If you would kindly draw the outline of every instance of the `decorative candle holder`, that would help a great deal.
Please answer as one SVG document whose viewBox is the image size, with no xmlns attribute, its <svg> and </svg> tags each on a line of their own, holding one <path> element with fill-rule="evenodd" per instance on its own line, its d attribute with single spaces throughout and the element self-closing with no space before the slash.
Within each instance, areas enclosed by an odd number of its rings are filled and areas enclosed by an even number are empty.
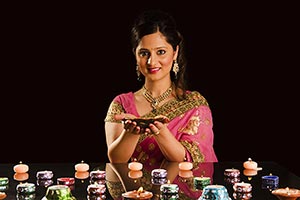
<svg viewBox="0 0 300 200">
<path fill-rule="evenodd" d="M 262 176 L 262 189 L 269 189 L 273 190 L 277 188 L 278 188 L 279 182 L 279 177 L 274 175 L 269 175 L 265 176 Z"/>
<path fill-rule="evenodd" d="M 199 196 L 199 200 L 213 200 L 211 199 L 220 200 L 231 200 L 231 198 L 229 197 L 227 189 L 222 185 L 209 185 L 204 188 L 202 193 L 200 197 Z"/>
<path fill-rule="evenodd" d="M 4 192 L 4 191 L 8 190 L 9 186 L 9 181 L 8 177 L 0 177 L 0 192 Z"/>
<path fill-rule="evenodd" d="M 75 200 L 77 199 L 73 196 L 72 195 L 71 190 L 68 186 L 64 185 L 52 185 L 47 188 L 46 195 L 40 200 L 55 200 L 59 199 L 68 200 Z"/>
<path fill-rule="evenodd" d="M 36 178 L 39 179 L 52 179 L 53 177 L 53 172 L 51 171 L 46 170 L 44 171 L 38 171 L 36 174 Z"/>
<path fill-rule="evenodd" d="M 272 194 L 276 196 L 281 200 L 295 200 L 300 197 L 300 190 L 298 189 L 290 188 L 286 187 L 288 188 L 279 188 L 272 191 Z"/>
<path fill-rule="evenodd" d="M 168 170 L 164 169 L 158 168 L 160 169 L 153 169 L 151 172 L 152 179 L 153 178 L 166 178 L 167 176 L 167 171 Z"/>
<path fill-rule="evenodd" d="M 207 186 L 211 184 L 211 179 L 210 177 L 206 177 L 200 176 L 202 177 L 194 177 L 193 181 L 195 189 L 202 190 Z"/>
<path fill-rule="evenodd" d="M 17 193 L 20 194 L 27 195 L 35 193 L 36 188 L 34 183 L 21 183 L 17 185 L 16 188 Z"/>
</svg>

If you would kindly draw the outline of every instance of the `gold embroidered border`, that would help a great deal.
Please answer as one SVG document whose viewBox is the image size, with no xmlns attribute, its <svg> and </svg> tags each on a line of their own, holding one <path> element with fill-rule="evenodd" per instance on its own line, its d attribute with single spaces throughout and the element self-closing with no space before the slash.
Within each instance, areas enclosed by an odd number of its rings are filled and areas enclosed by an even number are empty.
<svg viewBox="0 0 300 200">
<path fill-rule="evenodd" d="M 121 123 L 121 120 L 116 120 L 114 117 L 114 115 L 123 113 L 124 112 L 125 112 L 123 108 L 120 104 L 116 102 L 112 102 L 109 107 L 106 117 L 104 121 L 107 122 L 117 122 Z"/>
<path fill-rule="evenodd" d="M 195 143 L 197 142 L 193 142 L 191 143 L 187 141 L 180 141 L 183 146 L 188 150 L 191 155 L 192 159 L 192 161 L 194 164 L 194 165 L 199 163 L 204 162 L 205 157 L 201 152 L 197 144 Z"/>
<path fill-rule="evenodd" d="M 111 196 L 115 199 L 122 197 L 122 193 L 126 192 L 125 191 L 121 182 L 116 182 L 106 181 L 106 184 L 109 192 Z"/>
<path fill-rule="evenodd" d="M 144 117 L 154 117 L 159 114 L 159 115 L 163 115 L 167 117 L 171 120 L 178 116 L 182 115 L 189 110 L 203 105 L 208 106 L 209 106 L 208 102 L 206 100 L 200 93 L 196 91 L 193 91 L 189 94 L 188 94 L 186 99 L 181 101 L 180 101 L 176 99 L 170 101 L 166 103 L 162 106 L 157 109 L 155 113 L 151 112 L 145 115 Z"/>
</svg>

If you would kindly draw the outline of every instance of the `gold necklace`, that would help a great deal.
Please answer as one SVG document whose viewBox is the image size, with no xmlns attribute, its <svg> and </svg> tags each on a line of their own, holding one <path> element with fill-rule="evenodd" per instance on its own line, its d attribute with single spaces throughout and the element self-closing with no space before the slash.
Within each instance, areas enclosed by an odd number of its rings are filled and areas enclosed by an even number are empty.
<svg viewBox="0 0 300 200">
<path fill-rule="evenodd" d="M 161 102 L 169 97 L 172 91 L 172 86 L 168 88 L 165 92 L 158 96 L 159 97 L 154 98 L 151 94 L 145 87 L 146 86 L 143 86 L 142 91 L 143 95 L 146 99 L 151 105 L 154 111 L 156 110 L 160 102 Z"/>
</svg>

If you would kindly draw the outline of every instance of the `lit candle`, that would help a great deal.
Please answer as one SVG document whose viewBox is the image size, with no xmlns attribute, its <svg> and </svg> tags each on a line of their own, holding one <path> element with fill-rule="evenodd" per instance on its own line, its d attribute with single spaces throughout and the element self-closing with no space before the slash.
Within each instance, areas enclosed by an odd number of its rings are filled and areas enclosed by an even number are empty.
<svg viewBox="0 0 300 200">
<path fill-rule="evenodd" d="M 24 164 L 20 161 L 21 162 L 13 167 L 14 172 L 19 173 L 24 173 L 28 172 L 29 168 L 29 166 L 25 164 Z"/>
<path fill-rule="evenodd" d="M 189 162 L 180 162 L 179 165 L 179 169 L 182 170 L 191 170 L 193 167 L 193 163 Z"/>
<path fill-rule="evenodd" d="M 84 172 L 89 170 L 89 166 L 86 162 L 85 164 L 84 161 L 81 161 L 81 163 L 77 163 L 74 167 L 75 167 L 75 170 L 81 172 L 79 171 Z"/>
<path fill-rule="evenodd" d="M 243 167 L 246 169 L 252 169 L 261 170 L 261 168 L 258 168 L 258 166 L 257 162 L 254 161 L 250 158 L 249 157 L 247 162 L 246 160 L 243 164 Z"/>
<path fill-rule="evenodd" d="M 122 194 L 122 196 L 126 199 L 143 199 L 143 200 L 147 199 L 151 199 L 153 197 L 153 193 L 149 191 L 144 190 L 143 187 L 141 187 L 137 190 L 129 191 L 125 193 Z"/>
<path fill-rule="evenodd" d="M 296 200 L 299 196 L 300 198 L 300 191 L 299 189 L 291 188 L 290 188 L 286 187 L 288 188 L 279 188 L 272 191 L 272 194 L 277 196 L 279 199 L 290 200 Z"/>
<path fill-rule="evenodd" d="M 142 170 L 143 166 L 143 164 L 139 162 L 138 163 L 136 159 L 133 160 L 135 161 L 133 161 L 128 164 L 128 168 L 131 170 L 136 171 Z"/>
</svg>

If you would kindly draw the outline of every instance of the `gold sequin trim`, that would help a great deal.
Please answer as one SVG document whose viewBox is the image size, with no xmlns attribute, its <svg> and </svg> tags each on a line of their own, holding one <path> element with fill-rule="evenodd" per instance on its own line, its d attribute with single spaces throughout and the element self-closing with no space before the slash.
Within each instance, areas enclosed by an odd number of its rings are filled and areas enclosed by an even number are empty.
<svg viewBox="0 0 300 200">
<path fill-rule="evenodd" d="M 121 123 L 121 120 L 117 120 L 113 117 L 117 114 L 120 114 L 125 112 L 123 108 L 120 104 L 116 102 L 112 102 L 109 107 L 108 111 L 107 112 L 106 118 L 103 120 L 106 122 L 117 122 Z"/>
<path fill-rule="evenodd" d="M 205 158 L 205 157 L 201 152 L 196 142 L 191 142 L 191 143 L 187 141 L 180 141 L 183 146 L 187 149 L 190 154 L 192 158 L 192 163 L 193 161 L 194 165 L 199 163 L 204 162 Z"/>
</svg>

